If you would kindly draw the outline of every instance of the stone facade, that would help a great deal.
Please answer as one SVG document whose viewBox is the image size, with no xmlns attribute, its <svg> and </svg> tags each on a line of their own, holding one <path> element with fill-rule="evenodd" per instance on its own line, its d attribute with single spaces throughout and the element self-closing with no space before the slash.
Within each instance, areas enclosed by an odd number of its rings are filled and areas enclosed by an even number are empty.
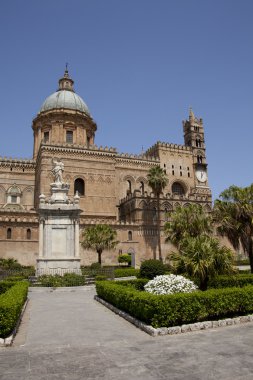
<svg viewBox="0 0 253 380">
<path fill-rule="evenodd" d="M 188 120 L 183 122 L 183 128 L 185 145 L 158 142 L 144 153 L 139 155 L 121 154 L 114 148 L 96 147 L 95 142 L 96 124 L 92 118 L 86 105 L 73 89 L 73 81 L 66 70 L 64 76 L 59 81 L 59 90 L 47 98 L 33 122 L 34 144 L 32 160 L 21 160 L 0 158 L 0 248 L 2 257 L 13 257 L 25 265 L 34 265 L 39 255 L 39 220 L 38 211 L 40 194 L 44 194 L 46 198 L 50 197 L 50 184 L 53 180 L 52 160 L 61 160 L 64 164 L 64 182 L 69 183 L 69 196 L 73 198 L 77 190 L 80 197 L 80 207 L 82 211 L 80 218 L 80 229 L 98 223 L 109 223 L 117 232 L 117 238 L 120 242 L 116 250 L 102 253 L 102 261 L 106 264 L 116 264 L 118 255 L 122 253 L 131 253 L 133 263 L 138 267 L 143 259 L 157 257 L 158 253 L 156 224 L 157 212 L 156 200 L 147 184 L 147 174 L 150 168 L 156 165 L 161 166 L 167 174 L 169 181 L 161 198 L 161 222 L 167 221 L 168 213 L 180 205 L 186 206 L 190 203 L 198 203 L 207 211 L 211 211 L 211 192 L 208 183 L 203 121 L 195 117 L 191 109 Z M 81 264 L 86 265 L 96 261 L 97 257 L 94 252 L 84 250 L 80 247 Z M 164 259 L 170 248 L 164 241 L 162 235 L 162 254 Z"/>
</svg>

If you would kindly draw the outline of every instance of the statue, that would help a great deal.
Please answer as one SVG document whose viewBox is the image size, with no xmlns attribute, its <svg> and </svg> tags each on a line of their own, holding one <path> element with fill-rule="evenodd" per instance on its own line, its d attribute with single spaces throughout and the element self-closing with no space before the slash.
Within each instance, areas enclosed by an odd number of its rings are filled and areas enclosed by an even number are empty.
<svg viewBox="0 0 253 380">
<path fill-rule="evenodd" d="M 64 164 L 60 161 L 54 160 L 53 158 L 52 162 L 54 166 L 52 170 L 51 170 L 54 176 L 54 182 L 58 184 L 62 184 L 63 182 L 63 178 Z"/>
</svg>

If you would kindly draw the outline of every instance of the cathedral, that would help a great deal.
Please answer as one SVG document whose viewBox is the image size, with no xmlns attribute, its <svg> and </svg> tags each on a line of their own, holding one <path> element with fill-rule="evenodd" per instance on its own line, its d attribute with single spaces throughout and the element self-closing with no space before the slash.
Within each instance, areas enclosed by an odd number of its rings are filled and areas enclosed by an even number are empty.
<svg viewBox="0 0 253 380">
<path fill-rule="evenodd" d="M 50 185 L 53 181 L 52 162 L 59 159 L 64 165 L 63 180 L 69 184 L 69 196 L 73 198 L 77 191 L 80 198 L 80 238 L 83 228 L 96 224 L 108 224 L 116 230 L 119 243 L 114 251 L 104 252 L 102 256 L 103 265 L 117 264 L 118 254 L 131 254 L 132 266 L 139 266 L 143 259 L 158 258 L 157 233 L 156 227 L 157 213 L 156 199 L 147 183 L 147 175 L 150 168 L 158 165 L 165 171 L 169 180 L 160 200 L 161 216 L 161 226 L 167 220 L 169 213 L 179 205 L 186 207 L 190 203 L 199 203 L 208 213 L 212 206 L 211 191 L 208 184 L 207 166 L 203 122 L 201 118 L 196 118 L 191 108 L 188 120 L 183 121 L 184 145 L 158 141 L 145 152 L 138 155 L 119 153 L 115 148 L 99 147 L 94 143 L 97 127 L 83 99 L 74 92 L 74 82 L 66 69 L 64 75 L 59 81 L 59 89 L 46 98 L 32 124 L 34 140 L 33 151 L 33 159 L 29 160 L 22 159 L 0 158 L 0 247 L 1 257 L 17 259 L 22 265 L 35 265 L 39 254 L 39 217 L 38 212 L 39 198 L 42 193 L 48 199 L 50 195 Z M 98 260 L 95 252 L 85 250 L 80 246 L 81 265 L 88 265 Z M 161 235 L 162 256 L 165 261 L 170 247 Z"/>
</svg>

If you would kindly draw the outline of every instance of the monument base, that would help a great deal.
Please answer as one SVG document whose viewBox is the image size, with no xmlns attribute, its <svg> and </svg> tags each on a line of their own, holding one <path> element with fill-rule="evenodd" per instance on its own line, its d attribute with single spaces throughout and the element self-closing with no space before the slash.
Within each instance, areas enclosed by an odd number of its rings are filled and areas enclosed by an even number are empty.
<svg viewBox="0 0 253 380">
<path fill-rule="evenodd" d="M 80 259 L 76 258 L 42 258 L 38 258 L 37 261 L 36 272 L 36 276 L 49 275 L 59 275 L 63 276 L 66 273 L 73 273 L 81 275 L 80 263 Z"/>
</svg>

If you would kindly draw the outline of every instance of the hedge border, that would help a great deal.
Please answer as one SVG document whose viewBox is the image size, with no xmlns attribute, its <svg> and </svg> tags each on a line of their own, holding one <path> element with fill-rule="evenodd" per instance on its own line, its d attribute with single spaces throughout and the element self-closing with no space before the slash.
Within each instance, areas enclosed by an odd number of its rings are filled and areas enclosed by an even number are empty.
<svg viewBox="0 0 253 380">
<path fill-rule="evenodd" d="M 0 309 L 1 339 L 5 339 L 0 343 L 4 344 L 6 339 L 12 335 L 13 335 L 15 330 L 24 306 L 26 302 L 28 293 L 28 287 L 29 285 L 27 281 L 21 281 L 19 282 L 13 282 L 11 287 L 4 293 L 0 294 Z"/>
<path fill-rule="evenodd" d="M 243 315 L 250 315 L 253 311 L 253 285 L 242 288 L 210 289 L 205 292 L 195 292 L 187 294 L 159 295 L 155 295 L 136 290 L 136 285 L 139 286 L 138 281 L 131 281 L 132 285 L 128 286 L 127 282 L 123 284 L 119 282 L 110 283 L 105 281 L 100 281 L 96 283 L 97 295 L 113 305 L 145 323 L 156 328 L 165 326 L 169 327 L 200 322 L 208 320 L 216 320 L 237 317 Z"/>
<path fill-rule="evenodd" d="M 174 335 L 184 333 L 210 329 L 211 328 L 215 328 L 236 325 L 249 322 L 253 322 L 253 314 L 232 318 L 222 319 L 215 321 L 206 321 L 189 324 L 185 324 L 180 326 L 166 327 L 155 328 L 150 325 L 148 325 L 127 313 L 117 308 L 111 304 L 99 297 L 95 295 L 94 298 L 96 301 L 100 303 L 107 308 L 134 325 L 138 328 L 145 332 L 154 337 L 165 335 Z"/>
<path fill-rule="evenodd" d="M 30 298 L 27 298 L 23 306 L 22 310 L 18 319 L 15 327 L 11 334 L 8 337 L 4 338 L 0 338 L 0 347 L 3 346 L 11 346 L 16 335 L 21 322 L 27 306 L 29 299 Z"/>
</svg>

